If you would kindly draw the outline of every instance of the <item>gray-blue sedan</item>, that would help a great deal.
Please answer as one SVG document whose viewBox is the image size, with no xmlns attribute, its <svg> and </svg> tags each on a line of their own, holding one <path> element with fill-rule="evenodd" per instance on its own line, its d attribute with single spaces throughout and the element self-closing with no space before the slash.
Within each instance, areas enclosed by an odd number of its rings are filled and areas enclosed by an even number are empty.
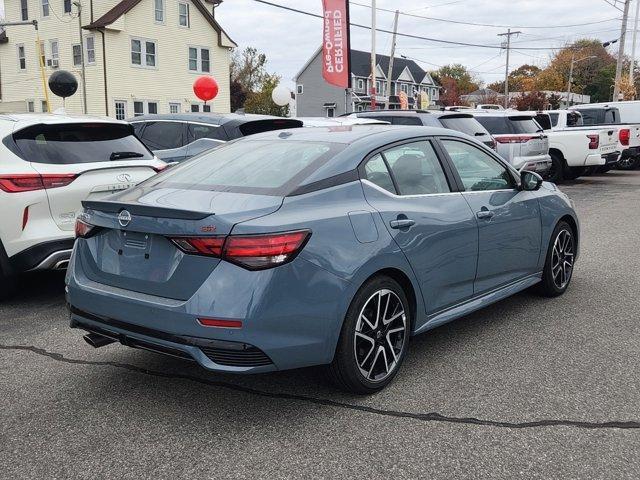
<svg viewBox="0 0 640 480">
<path fill-rule="evenodd" d="M 344 126 L 275 131 L 232 141 L 105 200 L 84 202 L 84 211 L 76 224 L 77 239 L 66 279 L 72 326 L 90 332 L 84 338 L 95 347 L 113 342 L 193 360 L 208 370 L 249 373 L 325 364 L 339 386 L 355 393 L 377 392 L 393 379 L 404 359 L 409 338 L 534 285 L 545 296 L 558 296 L 568 288 L 578 251 L 579 225 L 570 200 L 553 185 L 531 172 L 518 173 L 491 150 L 468 135 L 430 127 Z"/>
</svg>

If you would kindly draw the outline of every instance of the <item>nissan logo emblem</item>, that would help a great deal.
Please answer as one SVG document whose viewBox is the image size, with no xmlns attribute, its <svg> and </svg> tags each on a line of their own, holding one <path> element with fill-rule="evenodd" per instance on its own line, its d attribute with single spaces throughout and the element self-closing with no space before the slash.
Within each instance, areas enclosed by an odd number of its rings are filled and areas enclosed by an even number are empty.
<svg viewBox="0 0 640 480">
<path fill-rule="evenodd" d="M 119 214 L 117 218 L 118 219 L 118 223 L 123 227 L 124 227 L 128 226 L 132 219 L 130 212 L 126 210 L 122 210 Z"/>
<path fill-rule="evenodd" d="M 126 173 L 121 173 L 123 174 L 120 174 L 116 177 L 119 182 L 127 183 L 131 181 L 131 175 Z"/>
</svg>

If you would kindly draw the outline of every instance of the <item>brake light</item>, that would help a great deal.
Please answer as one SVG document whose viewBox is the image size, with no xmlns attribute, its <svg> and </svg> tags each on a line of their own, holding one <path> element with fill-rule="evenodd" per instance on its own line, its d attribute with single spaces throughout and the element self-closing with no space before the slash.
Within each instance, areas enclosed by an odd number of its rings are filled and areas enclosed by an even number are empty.
<svg viewBox="0 0 640 480">
<path fill-rule="evenodd" d="M 0 175 L 0 189 L 8 193 L 18 193 L 46 189 L 50 189 L 67 186 L 77 178 L 77 174 L 14 174 L 10 175 Z"/>
<path fill-rule="evenodd" d="M 75 234 L 76 238 L 87 238 L 91 233 L 94 230 L 95 226 L 88 223 L 78 218 L 75 224 Z"/>
<path fill-rule="evenodd" d="M 308 230 L 295 231 L 272 234 L 244 235 L 221 237 L 175 237 L 170 239 L 177 247 L 185 253 L 217 257 L 251 270 L 265 269 L 284 264 L 294 259 L 304 246 L 312 233 Z"/>
<path fill-rule="evenodd" d="M 588 147 L 590 149 L 597 149 L 599 146 L 599 135 L 597 134 L 587 134 L 586 136 L 589 138 L 589 142 Z"/>
<path fill-rule="evenodd" d="M 502 144 L 513 143 L 525 143 L 535 138 L 540 138 L 533 136 L 497 136 L 493 138 L 497 142 Z"/>
<path fill-rule="evenodd" d="M 197 320 L 199 324 L 206 327 L 227 328 L 235 328 L 237 329 L 242 328 L 242 320 L 229 320 L 206 318 L 198 318 Z"/>
<path fill-rule="evenodd" d="M 629 145 L 630 137 L 630 129 L 621 129 L 619 132 L 619 140 L 622 145 L 627 146 Z"/>
</svg>

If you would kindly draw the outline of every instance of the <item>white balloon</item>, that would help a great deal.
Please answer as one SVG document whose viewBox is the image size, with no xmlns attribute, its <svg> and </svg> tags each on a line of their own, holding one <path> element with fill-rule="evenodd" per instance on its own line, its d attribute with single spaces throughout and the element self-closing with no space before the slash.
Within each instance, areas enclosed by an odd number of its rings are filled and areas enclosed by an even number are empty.
<svg viewBox="0 0 640 480">
<path fill-rule="evenodd" d="M 291 99 L 291 93 L 290 89 L 282 85 L 277 85 L 272 92 L 272 99 L 275 104 L 279 106 L 284 106 L 288 105 Z"/>
</svg>

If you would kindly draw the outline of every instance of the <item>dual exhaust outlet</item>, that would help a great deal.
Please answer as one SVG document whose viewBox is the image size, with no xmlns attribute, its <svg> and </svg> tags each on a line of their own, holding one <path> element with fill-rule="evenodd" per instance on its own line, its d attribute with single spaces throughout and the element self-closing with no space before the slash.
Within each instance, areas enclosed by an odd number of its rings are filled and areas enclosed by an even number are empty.
<svg viewBox="0 0 640 480">
<path fill-rule="evenodd" d="M 102 335 L 94 333 L 89 333 L 85 335 L 84 334 L 83 338 L 88 344 L 95 348 L 99 348 L 116 342 L 117 341 L 109 337 Z"/>
</svg>

